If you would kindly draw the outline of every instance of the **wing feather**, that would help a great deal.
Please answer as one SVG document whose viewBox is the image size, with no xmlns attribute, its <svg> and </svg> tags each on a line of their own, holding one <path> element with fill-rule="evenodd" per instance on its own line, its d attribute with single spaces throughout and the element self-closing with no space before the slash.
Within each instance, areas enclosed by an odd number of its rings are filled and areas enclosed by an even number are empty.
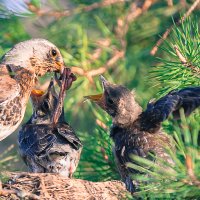
<svg viewBox="0 0 200 200">
<path fill-rule="evenodd" d="M 57 126 L 58 133 L 67 140 L 68 140 L 68 142 L 72 144 L 77 151 L 81 146 L 82 148 L 82 144 L 78 137 L 76 135 L 73 129 L 67 124 L 62 124 L 62 125 L 61 127 L 59 123 Z"/>
<path fill-rule="evenodd" d="M 16 81 L 15 79 L 11 78 L 11 77 L 8 72 L 5 65 L 0 65 L 0 105 L 6 103 L 6 102 L 11 100 L 15 98 L 15 97 L 19 95 L 20 90 L 20 86 Z"/>
<path fill-rule="evenodd" d="M 175 119 L 180 119 L 180 109 L 183 108 L 185 115 L 188 116 L 197 108 L 200 107 L 200 87 L 189 87 L 191 88 L 187 88 L 177 91 L 172 91 L 168 94 L 155 102 L 149 103 L 146 110 L 140 116 L 139 121 L 140 119 L 141 129 L 143 131 L 154 132 L 158 130 L 160 127 L 162 122 L 168 118 L 171 113 L 173 115 Z"/>
</svg>

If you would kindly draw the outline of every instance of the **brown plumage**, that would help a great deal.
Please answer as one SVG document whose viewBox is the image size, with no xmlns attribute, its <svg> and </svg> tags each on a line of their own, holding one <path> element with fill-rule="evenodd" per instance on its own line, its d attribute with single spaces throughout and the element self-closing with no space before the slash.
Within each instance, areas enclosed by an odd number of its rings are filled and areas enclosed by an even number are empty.
<svg viewBox="0 0 200 200">
<path fill-rule="evenodd" d="M 46 72 L 50 72 L 55 71 L 62 72 L 64 64 L 63 59 L 57 47 L 48 41 L 43 39 L 33 39 L 31 40 L 25 41 L 17 44 L 9 51 L 4 55 L 0 64 L 0 124 L 0 141 L 5 138 L 17 129 L 23 118 L 28 100 L 31 92 L 34 88 L 38 76 L 43 76 Z"/>
<path fill-rule="evenodd" d="M 184 109 L 186 116 L 190 114 L 195 109 L 200 106 L 200 87 L 186 88 L 179 91 L 173 91 L 168 94 L 157 101 L 150 102 L 144 112 L 139 104 L 135 100 L 134 94 L 126 88 L 124 86 L 112 84 L 105 80 L 105 78 L 101 75 L 101 79 L 104 90 L 104 94 L 87 96 L 86 98 L 94 101 L 111 116 L 113 120 L 113 124 L 110 130 L 110 136 L 114 142 L 114 153 L 117 165 L 122 179 L 125 183 L 127 188 L 130 192 L 134 192 L 137 188 L 137 182 L 133 178 L 135 173 L 141 173 L 126 166 L 126 162 L 134 162 L 134 160 L 130 158 L 130 154 L 135 155 L 149 159 L 154 159 L 155 163 L 160 164 L 160 159 L 162 159 L 173 166 L 174 162 L 166 150 L 167 147 L 174 151 L 174 145 L 169 135 L 165 134 L 161 128 L 161 123 L 168 118 L 169 114 L 173 114 L 176 119 L 180 118 L 179 111 L 180 107 Z M 149 153 L 153 153 L 155 156 L 151 157 Z"/>
<path fill-rule="evenodd" d="M 20 154 L 28 167 L 30 172 L 41 173 L 56 173 L 63 176 L 71 178 L 76 169 L 78 165 L 82 148 L 82 143 L 76 135 L 72 127 L 65 121 L 64 116 L 64 111 L 62 99 L 64 90 L 60 90 L 60 95 L 58 96 L 54 88 L 53 80 L 52 80 L 46 93 L 38 92 L 35 95 L 34 92 L 31 96 L 33 107 L 33 113 L 30 119 L 27 123 L 23 125 L 19 132 L 18 139 Z M 66 84 L 61 83 L 61 89 L 68 89 L 71 85 L 71 84 L 74 79 L 74 77 L 69 70 L 68 77 L 66 80 Z M 57 113 L 56 109 L 62 111 Z M 54 117 L 55 113 L 58 117 Z M 65 69 L 63 73 L 65 75 Z"/>
</svg>

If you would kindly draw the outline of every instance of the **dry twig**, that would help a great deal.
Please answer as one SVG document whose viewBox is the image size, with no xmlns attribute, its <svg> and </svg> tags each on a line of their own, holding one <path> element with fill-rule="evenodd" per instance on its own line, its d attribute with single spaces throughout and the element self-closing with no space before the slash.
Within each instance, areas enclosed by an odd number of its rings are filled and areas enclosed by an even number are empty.
<svg viewBox="0 0 200 200">
<path fill-rule="evenodd" d="M 126 42 L 125 37 L 128 31 L 130 24 L 137 18 L 142 14 L 146 12 L 151 6 L 155 1 L 156 0 L 145 0 L 145 1 L 142 6 L 140 4 L 142 3 L 138 0 L 135 0 L 130 6 L 129 13 L 128 11 L 127 15 L 122 18 L 119 18 L 117 21 L 116 33 L 118 38 L 119 38 L 123 49 L 125 50 L 126 46 Z"/>
<path fill-rule="evenodd" d="M 150 53 L 151 55 L 155 55 L 158 49 L 158 48 L 168 36 L 172 30 L 174 26 L 175 25 L 171 25 L 164 33 L 160 39 L 158 40 L 156 44 L 152 49 Z M 176 25 L 179 25 L 185 21 L 185 20 L 193 11 L 200 3 L 200 0 L 196 0 L 191 6 L 187 12 L 186 12 L 182 18 L 177 21 L 179 22 L 176 22 Z"/>
<path fill-rule="evenodd" d="M 105 123 L 104 124 L 101 120 L 97 119 L 96 120 L 96 124 L 105 130 L 108 130 L 108 128 Z"/>
<path fill-rule="evenodd" d="M 130 9 L 126 16 L 122 19 L 118 19 L 118 27 L 116 28 L 116 32 L 121 42 L 122 50 L 116 50 L 116 48 L 113 48 L 113 56 L 102 66 L 96 69 L 91 70 L 87 71 L 79 67 L 72 67 L 72 72 L 79 75 L 84 76 L 88 79 L 90 83 L 94 84 L 93 77 L 104 73 L 108 69 L 114 66 L 114 65 L 118 60 L 123 58 L 125 53 L 126 48 L 126 41 L 125 37 L 129 28 L 130 23 L 132 22 L 143 13 L 148 10 L 155 0 L 145 0 L 145 2 L 141 5 L 140 1 L 137 0 L 130 5 Z M 29 10 L 39 16 L 52 16 L 57 18 L 64 17 L 76 14 L 83 12 L 88 12 L 98 8 L 100 8 L 108 6 L 115 4 L 127 2 L 129 0 L 102 0 L 104 1 L 94 3 L 88 6 L 85 6 L 80 8 L 76 8 L 71 10 L 59 11 L 48 11 L 48 12 L 36 7 L 32 4 L 28 4 L 29 8 Z M 102 53 L 102 49 L 98 48 L 94 53 L 95 54 L 91 54 L 91 60 L 94 59 L 98 59 Z M 110 45 L 110 41 L 106 40 L 104 41 L 107 43 L 102 45 L 107 47 L 109 43 Z"/>
<path fill-rule="evenodd" d="M 155 1 L 156 0 L 145 0 L 145 1 L 142 6 L 138 6 L 140 5 L 139 1 L 136 1 L 131 4 L 130 9 L 126 16 L 122 19 L 118 19 L 118 25 L 116 29 L 116 33 L 121 42 L 122 50 L 116 50 L 116 48 L 113 48 L 113 55 L 103 66 L 96 69 L 91 70 L 87 71 L 79 67 L 72 67 L 72 72 L 79 75 L 84 76 L 91 82 L 89 83 L 94 83 L 93 78 L 93 77 L 104 73 L 108 69 L 113 67 L 114 65 L 118 60 L 123 58 L 126 50 L 126 41 L 125 37 L 129 28 L 130 23 L 132 22 L 143 13 L 146 12 Z M 102 7 L 103 6 L 107 6 L 111 3 L 113 4 L 118 2 L 120 2 L 115 0 L 109 1 L 111 0 L 104 0 L 106 1 L 99 2 L 92 6 L 92 8 Z M 95 58 L 99 57 L 102 52 L 100 48 L 95 54 Z M 106 46 L 106 47 L 110 44 L 110 40 L 105 40 L 102 46 Z M 89 11 L 92 9 L 90 8 L 85 10 Z M 119 1 L 122 2 L 126 2 L 124 1 Z M 102 42 L 99 44 L 102 45 Z"/>
<path fill-rule="evenodd" d="M 90 83 L 94 83 L 93 78 L 95 76 L 103 74 L 106 70 L 114 66 L 115 63 L 120 59 L 124 57 L 124 52 L 122 51 L 118 51 L 116 49 L 112 57 L 107 61 L 105 65 L 96 69 L 91 70 L 87 71 L 86 72 L 83 68 L 72 66 L 74 67 L 71 67 L 72 72 L 81 76 L 85 76 L 90 82 Z"/>
<path fill-rule="evenodd" d="M 167 0 L 168 7 L 169 5 L 170 7 L 173 6 L 173 0 Z"/>
<path fill-rule="evenodd" d="M 187 60 L 182 54 L 179 49 L 177 45 L 174 45 L 174 48 L 178 57 L 183 65 L 188 68 L 193 72 L 194 76 L 196 76 L 200 78 L 200 70 L 199 68 L 194 66 L 190 63 L 187 61 Z"/>
<path fill-rule="evenodd" d="M 57 18 L 57 19 L 63 17 L 67 17 L 73 15 L 78 14 L 82 12 L 89 12 L 95 9 L 106 7 L 114 4 L 123 3 L 127 1 L 128 0 L 102 0 L 104 1 L 94 3 L 90 5 L 79 8 L 72 9 L 68 10 L 60 11 L 49 11 L 43 10 L 37 7 L 31 3 L 29 3 L 27 4 L 30 11 L 34 13 L 38 16 L 51 16 Z"/>
<path fill-rule="evenodd" d="M 4 189 L 0 190 L 0 197 L 3 196 L 6 197 L 11 195 L 15 195 L 21 199 L 27 198 L 30 199 L 36 200 L 40 200 L 40 197 L 39 196 L 23 190 L 11 189 Z M 4 199 L 3 197 L 1 198 Z"/>
<path fill-rule="evenodd" d="M 190 183 L 199 187 L 200 187 L 200 182 L 197 178 L 194 173 L 194 168 L 191 156 L 190 155 L 186 155 L 186 164 L 188 175 L 190 178 L 192 182 Z"/>
</svg>

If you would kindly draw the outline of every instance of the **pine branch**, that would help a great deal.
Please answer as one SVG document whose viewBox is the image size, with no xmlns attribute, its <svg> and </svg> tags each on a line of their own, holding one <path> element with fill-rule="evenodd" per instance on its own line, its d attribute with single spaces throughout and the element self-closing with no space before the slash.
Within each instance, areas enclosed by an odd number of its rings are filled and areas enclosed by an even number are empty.
<svg viewBox="0 0 200 200">
<path fill-rule="evenodd" d="M 174 25 L 172 25 L 168 28 L 167 29 L 162 36 L 157 42 L 156 44 L 152 49 L 150 53 L 151 55 L 155 55 L 159 47 L 163 42 L 163 41 L 167 39 L 168 36 L 174 27 Z M 175 23 L 177 26 L 184 22 L 187 17 L 189 17 L 196 7 L 200 4 L 200 0 L 195 0 L 195 1 L 191 6 L 187 12 L 185 13 L 183 17 L 180 18 L 182 19 L 177 20 L 179 21 Z"/>
<path fill-rule="evenodd" d="M 163 58 L 158 58 L 162 65 L 156 66 L 153 69 L 151 73 L 151 79 L 159 81 L 157 83 L 161 85 L 161 89 L 159 94 L 165 94 L 170 91 L 174 89 L 181 88 L 191 85 L 200 85 L 200 59 L 199 55 L 200 51 L 199 47 L 200 43 L 199 35 L 198 20 L 194 17 L 189 17 L 182 23 L 181 27 L 174 27 L 173 32 L 170 38 L 164 42 L 164 46 L 160 47 L 163 51 L 165 53 Z"/>
<path fill-rule="evenodd" d="M 200 68 L 196 67 L 187 61 L 187 60 L 181 53 L 177 45 L 174 45 L 174 48 L 178 57 L 183 65 L 188 68 L 191 69 L 192 73 L 193 71 L 193 75 L 199 78 L 200 78 Z"/>
<path fill-rule="evenodd" d="M 172 135 L 174 139 L 174 143 L 176 144 L 176 152 L 173 152 L 169 149 L 165 149 L 176 163 L 173 167 L 160 159 L 159 161 L 159 165 L 153 161 L 148 160 L 137 156 L 132 156 L 135 164 L 131 163 L 128 163 L 128 166 L 143 173 L 148 174 L 148 176 L 142 175 L 134 175 L 134 179 L 140 181 L 140 189 L 142 190 L 134 194 L 141 198 L 155 199 L 156 198 L 165 198 L 174 199 L 178 198 L 187 199 L 187 198 L 194 199 L 199 197 L 200 193 L 200 182 L 199 169 L 200 165 L 198 156 L 199 154 L 198 138 L 200 134 L 199 130 L 200 130 L 199 122 L 200 116 L 200 112 L 193 114 L 189 117 L 185 117 L 183 112 L 181 112 L 181 121 L 179 122 L 173 120 L 169 122 L 167 126 L 164 127 L 165 131 Z"/>
<path fill-rule="evenodd" d="M 192 157 L 190 155 L 186 155 L 186 165 L 189 178 L 190 177 L 192 184 L 193 184 L 200 188 L 200 180 L 198 180 L 194 172 L 194 164 L 192 160 Z"/>
</svg>

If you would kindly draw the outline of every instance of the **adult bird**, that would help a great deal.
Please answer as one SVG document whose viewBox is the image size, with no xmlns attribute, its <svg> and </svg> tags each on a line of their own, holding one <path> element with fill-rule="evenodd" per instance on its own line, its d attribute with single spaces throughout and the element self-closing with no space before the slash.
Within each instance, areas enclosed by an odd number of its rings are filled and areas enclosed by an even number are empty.
<svg viewBox="0 0 200 200">
<path fill-rule="evenodd" d="M 0 141 L 2 140 L 15 131 L 20 124 L 24 116 L 25 111 L 28 100 L 31 92 L 34 88 L 38 76 L 43 76 L 47 72 L 57 71 L 58 72 L 62 72 L 64 63 L 60 52 L 56 46 L 48 41 L 44 39 L 31 39 L 17 44 L 3 56 L 0 65 L 0 130 Z"/>
<path fill-rule="evenodd" d="M 67 177 L 71 178 L 76 169 L 79 162 L 82 146 L 81 142 L 70 125 L 65 121 L 64 117 L 64 113 L 63 102 L 59 103 L 60 99 L 60 95 L 58 96 L 54 88 L 53 80 L 52 80 L 46 93 L 41 92 L 39 91 L 36 93 L 31 94 L 31 98 L 33 106 L 33 113 L 29 121 L 25 124 L 21 128 L 18 135 L 18 139 L 20 154 L 23 159 L 28 167 L 30 172 L 39 173 L 55 173 Z M 61 106 L 61 115 L 58 115 L 58 120 L 54 120 L 55 110 L 57 106 Z M 66 85 L 71 85 L 72 79 Z"/>
<path fill-rule="evenodd" d="M 193 87 L 171 92 L 158 100 L 149 103 L 146 110 L 143 112 L 141 106 L 135 101 L 135 95 L 124 86 L 110 83 L 102 76 L 100 77 L 104 90 L 103 94 L 86 96 L 86 98 L 92 100 L 97 104 L 111 116 L 113 120 L 113 124 L 110 130 L 110 136 L 114 142 L 114 152 L 116 163 L 122 179 L 125 183 L 127 188 L 130 192 L 134 192 L 137 188 L 138 183 L 131 178 L 135 173 L 139 173 L 139 171 L 134 170 L 126 166 L 126 162 L 134 162 L 129 156 L 133 154 L 141 157 L 152 158 L 149 154 L 154 154 L 153 159 L 160 158 L 155 160 L 159 164 L 159 160 L 163 160 L 173 166 L 174 162 L 165 148 L 175 149 L 173 143 L 168 135 L 164 133 L 161 127 L 161 123 L 168 118 L 170 114 L 173 114 L 176 119 L 180 119 L 179 109 L 183 108 L 186 116 L 187 116 L 200 105 L 200 87 Z"/>
</svg>

